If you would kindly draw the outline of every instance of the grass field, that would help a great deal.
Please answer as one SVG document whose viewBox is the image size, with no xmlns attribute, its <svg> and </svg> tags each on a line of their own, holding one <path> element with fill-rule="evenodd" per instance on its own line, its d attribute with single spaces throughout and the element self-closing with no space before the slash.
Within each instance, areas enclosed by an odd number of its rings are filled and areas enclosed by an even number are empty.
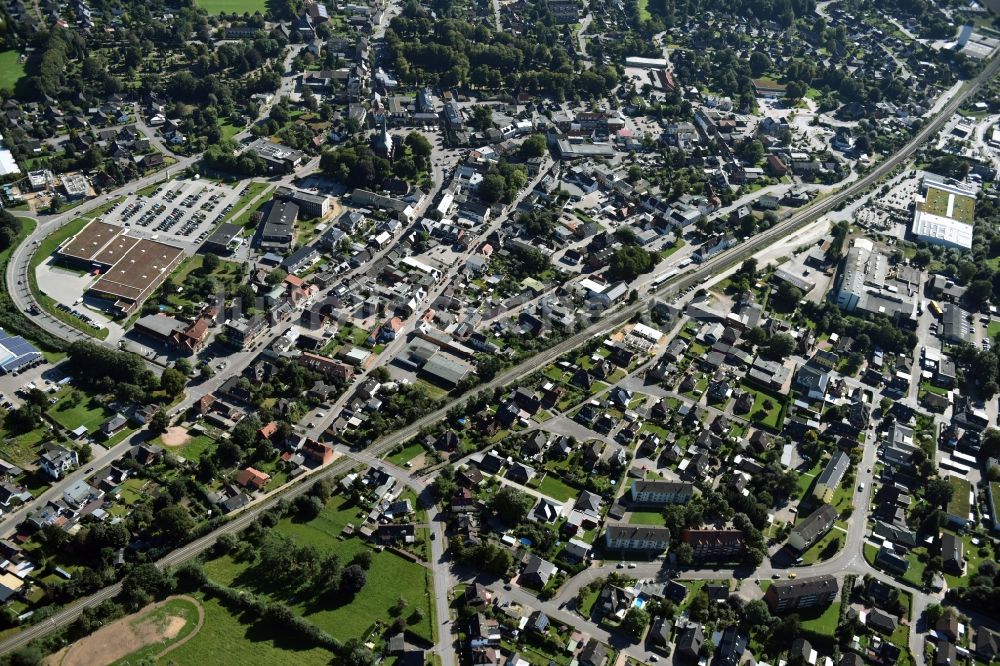
<svg viewBox="0 0 1000 666">
<path fill-rule="evenodd" d="M 651 19 L 651 15 L 648 9 L 648 0 L 638 0 L 638 12 L 640 20 L 645 21 Z"/>
<path fill-rule="evenodd" d="M 745 383 L 740 388 L 744 391 L 749 392 L 754 398 L 750 413 L 751 420 L 764 426 L 776 430 L 780 430 L 784 415 L 783 402 L 784 404 L 784 398 L 775 394 L 770 394 L 752 387 Z M 763 418 L 759 421 L 753 416 L 759 412 L 764 412 Z M 765 409 L 764 404 L 765 400 L 770 400 L 772 405 L 770 409 Z"/>
<path fill-rule="evenodd" d="M 654 525 L 665 525 L 663 514 L 661 512 L 653 511 L 635 511 L 630 514 L 629 523 L 631 524 Z"/>
<path fill-rule="evenodd" d="M 539 492 L 559 501 L 564 502 L 577 496 L 580 492 L 565 483 L 557 477 L 551 474 L 547 474 L 541 482 L 538 488 Z"/>
<path fill-rule="evenodd" d="M 249 185 L 249 190 L 247 194 L 239 198 L 228 215 L 223 218 L 222 222 L 227 223 L 231 223 L 243 227 L 248 225 L 254 212 L 263 208 L 268 201 L 267 196 L 260 196 L 270 191 L 272 187 L 266 183 L 252 182 Z M 258 197 L 261 197 L 258 204 L 249 208 L 235 217 L 237 213 Z"/>
<path fill-rule="evenodd" d="M 0 90 L 12 92 L 14 91 L 18 82 L 24 75 L 25 71 L 19 60 L 19 52 L 12 50 L 8 51 L 0 52 Z"/>
<path fill-rule="evenodd" d="M 803 630 L 810 631 L 826 636 L 833 636 L 839 618 L 840 604 L 838 601 L 829 606 L 820 614 L 805 612 L 800 613 L 802 618 L 801 627 Z"/>
<path fill-rule="evenodd" d="M 210 15 L 235 13 L 240 14 L 247 12 L 251 14 L 257 12 L 264 13 L 267 9 L 267 4 L 266 0 L 197 0 L 196 4 L 199 8 L 203 9 Z"/>
<path fill-rule="evenodd" d="M 400 451 L 392 454 L 386 457 L 386 461 L 401 467 L 425 451 L 422 445 L 418 443 L 414 443 L 407 446 Z"/>
<path fill-rule="evenodd" d="M 948 476 L 948 482 L 952 489 L 952 497 L 948 504 L 947 509 L 949 514 L 963 518 L 968 518 L 970 511 L 970 502 L 969 497 L 971 486 L 968 481 L 954 476 Z"/>
<path fill-rule="evenodd" d="M 68 430 L 72 431 L 81 426 L 86 426 L 88 433 L 92 433 L 99 428 L 102 423 L 114 414 L 95 399 L 89 399 L 84 396 L 77 404 L 73 404 L 69 393 L 60 399 L 48 412 L 51 418 Z"/>
<path fill-rule="evenodd" d="M 295 611 L 335 637 L 342 640 L 359 637 L 378 619 L 387 625 L 393 620 L 388 610 L 401 595 L 407 602 L 406 616 L 419 607 L 423 615 L 422 620 L 408 627 L 409 631 L 432 641 L 432 601 L 430 595 L 430 571 L 423 566 L 388 551 L 374 553 L 366 587 L 349 603 L 334 606 L 324 600 L 304 599 L 296 602 L 286 599 Z M 282 519 L 274 529 L 299 544 L 315 546 L 321 553 L 336 552 L 345 564 L 358 552 L 369 548 L 360 539 L 339 540 L 339 534 L 346 524 L 360 525 L 364 519 L 346 498 L 334 497 L 315 520 L 303 522 L 289 518 Z M 226 556 L 206 563 L 205 569 L 211 579 L 224 584 L 250 588 L 258 592 L 278 597 L 281 591 L 268 589 L 267 582 L 257 579 L 244 563 L 238 563 Z"/>
<path fill-rule="evenodd" d="M 164 661 L 168 663 L 185 664 L 197 664 L 201 666 L 228 666 L 235 663 L 254 664 L 272 664 L 293 663 L 304 666 L 330 664 L 331 654 L 327 651 L 319 648 L 303 649 L 300 641 L 285 632 L 269 628 L 263 622 L 250 626 L 243 623 L 216 600 L 199 594 L 195 596 L 202 602 L 205 612 L 205 622 L 201 630 L 191 640 L 170 653 Z"/>
</svg>

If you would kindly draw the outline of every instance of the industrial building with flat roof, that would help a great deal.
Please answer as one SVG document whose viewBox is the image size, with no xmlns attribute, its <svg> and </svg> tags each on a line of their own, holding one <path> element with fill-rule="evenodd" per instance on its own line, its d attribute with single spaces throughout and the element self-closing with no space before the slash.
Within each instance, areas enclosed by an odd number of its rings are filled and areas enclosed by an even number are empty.
<svg viewBox="0 0 1000 666">
<path fill-rule="evenodd" d="M 932 244 L 966 250 L 971 249 L 973 235 L 976 198 L 975 193 L 949 180 L 929 174 L 922 181 L 924 192 L 923 200 L 916 203 L 911 230 L 912 235 L 916 238 Z"/>
<path fill-rule="evenodd" d="M 133 313 L 159 286 L 184 257 L 184 252 L 179 248 L 155 241 L 131 237 L 124 233 L 124 228 L 94 220 L 61 247 L 56 254 L 60 259 L 83 267 L 100 275 L 87 291 L 93 295 L 111 302 L 115 310 L 126 315 Z"/>
<path fill-rule="evenodd" d="M 887 282 L 889 270 L 887 257 L 874 249 L 873 244 L 866 239 L 856 239 L 843 261 L 837 280 L 836 293 L 836 302 L 841 309 L 851 313 L 855 311 L 872 314 L 884 314 L 892 318 L 912 319 L 915 314 L 916 303 L 905 285 L 890 284 Z"/>
<path fill-rule="evenodd" d="M 30 343 L 20 336 L 12 336 L 0 329 L 0 374 L 15 373 L 35 363 L 43 360 L 43 354 Z"/>
</svg>

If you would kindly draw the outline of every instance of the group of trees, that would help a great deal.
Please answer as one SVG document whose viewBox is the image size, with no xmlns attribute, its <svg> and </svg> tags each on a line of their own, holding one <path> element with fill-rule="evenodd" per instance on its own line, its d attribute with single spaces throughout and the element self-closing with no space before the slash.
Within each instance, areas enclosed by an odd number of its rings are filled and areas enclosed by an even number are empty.
<svg viewBox="0 0 1000 666">
<path fill-rule="evenodd" d="M 160 387 L 160 382 L 154 373 L 147 368 L 141 358 L 136 354 L 112 349 L 100 344 L 87 341 L 76 341 L 68 348 L 68 371 L 82 388 L 102 393 L 112 393 L 120 398 L 142 403 L 147 401 L 149 392 Z"/>
<path fill-rule="evenodd" d="M 518 36 L 495 30 L 484 24 L 474 24 L 451 18 L 435 21 L 422 9 L 413 4 L 403 15 L 393 18 L 386 34 L 387 53 L 399 78 L 409 84 L 436 84 L 444 87 L 467 86 L 487 90 L 507 89 L 549 94 L 562 98 L 578 95 L 585 97 L 605 96 L 617 85 L 621 75 L 615 67 L 605 64 L 589 69 L 577 66 L 574 61 L 576 53 L 564 46 L 556 28 L 539 23 L 531 24 L 530 34 Z"/>
<path fill-rule="evenodd" d="M 368 143 L 357 141 L 349 143 L 322 153 L 320 167 L 326 175 L 350 187 L 379 190 L 387 179 L 395 177 L 410 181 L 430 169 L 430 159 L 432 148 L 428 140 L 421 133 L 411 132 L 403 140 L 393 161 L 376 154 Z"/>
</svg>

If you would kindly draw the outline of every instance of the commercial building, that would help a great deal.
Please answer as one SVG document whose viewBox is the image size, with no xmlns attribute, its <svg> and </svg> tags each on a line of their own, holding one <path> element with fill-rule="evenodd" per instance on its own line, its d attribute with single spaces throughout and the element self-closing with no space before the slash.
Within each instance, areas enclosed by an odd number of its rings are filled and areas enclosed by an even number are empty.
<svg viewBox="0 0 1000 666">
<path fill-rule="evenodd" d="M 837 580 L 830 574 L 793 580 L 784 580 L 774 581 L 765 594 L 764 598 L 773 613 L 778 613 L 815 607 L 826 606 L 834 601 L 839 591 Z"/>
<path fill-rule="evenodd" d="M 223 223 L 209 237 L 203 245 L 202 249 L 207 252 L 211 252 L 220 255 L 227 255 L 240 246 L 243 242 L 242 233 L 242 227 L 228 223 Z"/>
<path fill-rule="evenodd" d="M 30 343 L 20 336 L 12 336 L 0 329 L 0 374 L 15 373 L 43 360 L 43 354 Z"/>
<path fill-rule="evenodd" d="M 836 291 L 836 302 L 843 311 L 876 314 L 883 314 L 895 319 L 914 319 L 916 304 L 904 285 L 888 284 L 888 261 L 886 256 L 875 250 L 873 244 L 866 239 L 857 239 L 846 255 L 837 278 Z"/>
<path fill-rule="evenodd" d="M 281 186 L 275 191 L 274 196 L 275 199 L 292 202 L 298 206 L 303 217 L 324 217 L 330 213 L 331 199 L 329 196 L 318 194 L 313 194 L 285 186 Z"/>
<path fill-rule="evenodd" d="M 271 204 L 264 222 L 259 244 L 262 250 L 271 251 L 286 252 L 291 249 L 295 238 L 295 225 L 298 218 L 299 208 L 297 204 L 286 201 L 273 200 Z"/>
<path fill-rule="evenodd" d="M 260 315 L 256 315 L 248 319 L 244 317 L 236 320 L 226 321 L 223 332 L 230 345 L 241 350 L 245 350 L 253 346 L 264 334 L 268 329 L 267 319 Z"/>
<path fill-rule="evenodd" d="M 271 170 L 285 173 L 293 171 L 301 165 L 303 157 L 301 152 L 281 144 L 274 143 L 261 137 L 249 145 L 246 150 L 250 153 L 260 158 L 266 162 Z"/>
<path fill-rule="evenodd" d="M 94 220 L 67 242 L 56 253 L 61 260 L 81 267 L 100 276 L 88 289 L 88 293 L 98 298 L 108 301 L 113 310 L 129 316 L 157 289 L 184 257 L 184 250 L 160 242 L 128 236 L 122 227 Z"/>
<path fill-rule="evenodd" d="M 916 203 L 911 231 L 913 236 L 931 244 L 967 250 L 971 249 L 974 225 L 975 193 L 952 182 L 929 173 L 923 180 L 924 198 Z"/>
</svg>

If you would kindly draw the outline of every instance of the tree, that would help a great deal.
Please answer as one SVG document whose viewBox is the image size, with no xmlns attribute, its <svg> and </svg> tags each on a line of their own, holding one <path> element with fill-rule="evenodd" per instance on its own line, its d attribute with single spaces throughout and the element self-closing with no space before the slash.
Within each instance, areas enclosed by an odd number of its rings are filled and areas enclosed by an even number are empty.
<svg viewBox="0 0 1000 666">
<path fill-rule="evenodd" d="M 526 139 L 519 148 L 518 155 L 524 160 L 541 157 L 546 154 L 547 144 L 544 135 L 540 134 L 534 134 Z"/>
<path fill-rule="evenodd" d="M 491 503 L 492 508 L 507 525 L 517 525 L 523 521 L 534 502 L 530 496 L 510 486 L 503 486 L 494 496 Z"/>
<path fill-rule="evenodd" d="M 477 194 L 482 201 L 487 204 L 492 204 L 501 200 L 506 192 L 506 182 L 502 175 L 498 173 L 488 173 L 481 181 L 477 190 Z"/>
<path fill-rule="evenodd" d="M 164 409 L 158 409 L 153 415 L 150 420 L 149 426 L 152 433 L 163 433 L 170 426 L 170 420 Z"/>
<path fill-rule="evenodd" d="M 38 646 L 28 645 L 13 652 L 10 657 L 10 662 L 11 666 L 36 666 L 41 663 L 44 656 Z"/>
<path fill-rule="evenodd" d="M 163 370 L 160 379 L 160 388 L 170 397 L 178 396 L 182 393 L 187 382 L 187 378 L 184 373 L 175 368 L 167 368 Z"/>
<path fill-rule="evenodd" d="M 632 606 L 627 612 L 620 625 L 622 630 L 627 634 L 636 640 L 640 639 L 645 628 L 649 622 L 649 615 L 645 610 L 636 606 Z"/>
<path fill-rule="evenodd" d="M 345 594 L 353 596 L 363 589 L 367 581 L 366 571 L 359 565 L 353 564 L 344 568 L 341 575 L 340 586 L 340 591 Z"/>
<path fill-rule="evenodd" d="M 683 542 L 682 541 L 674 551 L 677 557 L 679 563 L 686 566 L 691 564 L 693 561 L 693 550 L 689 543 Z"/>
<path fill-rule="evenodd" d="M 767 605 L 763 600 L 755 599 L 746 603 L 742 608 L 745 620 L 751 627 L 760 628 L 769 626 L 773 618 Z"/>
<path fill-rule="evenodd" d="M 171 504 L 157 513 L 157 520 L 161 534 L 166 538 L 175 542 L 180 541 L 190 535 L 196 526 L 195 522 L 186 508 L 178 504 Z"/>
<path fill-rule="evenodd" d="M 771 337 L 768 342 L 764 355 L 773 360 L 779 361 L 784 359 L 790 355 L 795 349 L 796 345 L 794 339 L 787 334 L 780 333 Z"/>
<path fill-rule="evenodd" d="M 376 659 L 375 655 L 358 639 L 350 639 L 345 643 L 343 651 L 341 655 L 341 662 L 346 666 L 371 666 L 375 663 Z"/>
<path fill-rule="evenodd" d="M 204 255 L 202 266 L 203 272 L 206 274 L 211 274 L 218 268 L 221 262 L 220 257 L 213 253 L 209 252 Z"/>
<path fill-rule="evenodd" d="M 193 369 L 191 364 L 189 360 L 185 358 L 178 358 L 174 364 L 174 368 L 185 376 L 190 376 Z"/>
<path fill-rule="evenodd" d="M 924 498 L 930 505 L 936 508 L 945 508 L 952 498 L 953 492 L 953 488 L 948 481 L 939 477 L 937 477 L 927 482 L 924 492 Z"/>
<path fill-rule="evenodd" d="M 772 68 L 773 64 L 771 60 L 767 54 L 756 50 L 751 53 L 749 60 L 750 69 L 754 76 L 758 77 L 764 74 Z"/>
</svg>

